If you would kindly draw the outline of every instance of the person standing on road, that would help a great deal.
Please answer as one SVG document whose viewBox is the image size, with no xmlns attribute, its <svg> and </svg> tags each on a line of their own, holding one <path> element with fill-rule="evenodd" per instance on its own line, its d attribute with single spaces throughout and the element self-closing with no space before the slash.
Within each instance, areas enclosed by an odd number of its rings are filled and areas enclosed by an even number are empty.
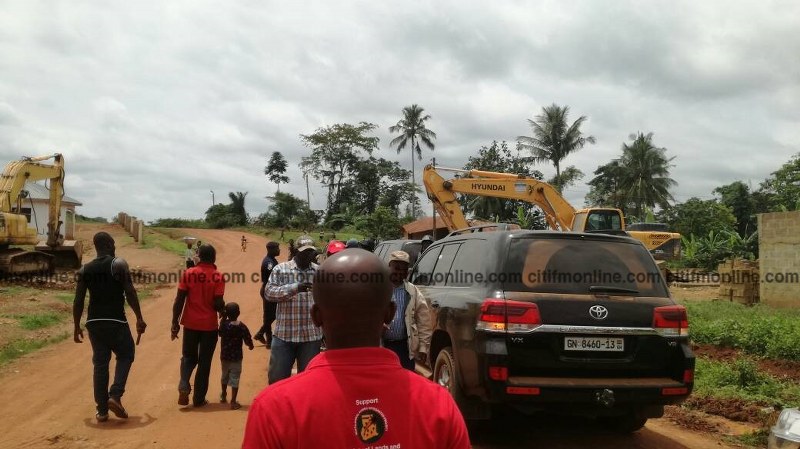
<svg viewBox="0 0 800 449">
<path fill-rule="evenodd" d="M 320 352 L 322 340 L 322 332 L 311 320 L 310 312 L 313 302 L 311 287 L 314 275 L 318 266 L 313 261 L 316 255 L 313 239 L 305 234 L 297 239 L 297 255 L 291 260 L 278 264 L 271 273 L 266 291 L 266 299 L 277 303 L 276 326 L 273 336 L 271 352 L 268 369 L 268 383 L 272 384 L 286 378 L 290 377 L 293 364 L 297 361 L 297 373 L 302 372 L 310 360 Z"/>
<path fill-rule="evenodd" d="M 243 235 L 242 234 L 241 243 L 241 250 L 242 252 L 246 252 L 247 244 L 247 240 L 245 236 Z"/>
<path fill-rule="evenodd" d="M 223 316 L 219 328 L 219 334 L 221 342 L 221 386 L 220 403 L 227 403 L 227 386 L 230 385 L 232 394 L 230 403 L 230 407 L 233 411 L 242 407 L 237 400 L 240 378 L 242 371 L 243 352 L 242 348 L 244 344 L 252 351 L 254 347 L 248 327 L 239 320 L 240 310 L 238 304 L 234 302 L 230 302 L 225 305 Z"/>
<path fill-rule="evenodd" d="M 415 370 L 415 359 L 426 365 L 432 332 L 430 310 L 424 297 L 416 286 L 407 281 L 410 257 L 405 251 L 395 251 L 390 254 L 389 269 L 393 288 L 392 300 L 396 307 L 395 314 L 383 337 L 383 345 L 397 354 L 403 367 L 410 370 Z"/>
<path fill-rule="evenodd" d="M 194 384 L 193 405 L 199 407 L 207 404 L 206 395 L 208 388 L 209 376 L 214 352 L 216 348 L 218 331 L 217 312 L 222 312 L 224 307 L 224 279 L 215 266 L 216 252 L 213 246 L 206 244 L 199 248 L 199 263 L 194 267 L 185 271 L 181 278 L 173 307 L 171 334 L 172 341 L 177 339 L 180 331 L 180 324 L 184 325 L 179 387 L 179 405 L 188 405 L 189 395 L 191 391 L 190 379 L 195 368 L 197 368 Z"/>
<path fill-rule="evenodd" d="M 186 269 L 192 268 L 196 265 L 197 261 L 197 255 L 195 249 L 193 248 L 193 244 L 192 240 L 187 240 L 186 245 L 187 243 L 187 249 L 185 253 L 185 261 Z"/>
<path fill-rule="evenodd" d="M 96 418 L 98 422 L 107 421 L 109 409 L 119 418 L 127 418 L 128 415 L 121 403 L 130 369 L 134 360 L 135 346 L 125 314 L 124 304 L 126 299 L 137 319 L 136 326 L 137 334 L 144 334 L 146 327 L 140 308 L 137 293 L 133 285 L 128 265 L 124 259 L 115 257 L 115 241 L 107 232 L 98 232 L 92 237 L 97 254 L 96 258 L 82 267 L 78 272 L 76 290 L 73 308 L 74 330 L 74 342 L 83 343 L 83 332 L 80 326 L 87 289 L 90 295 L 86 325 L 93 352 L 92 360 L 94 367 L 93 380 L 94 396 L 96 404 Z M 112 352 L 116 357 L 116 363 L 113 383 L 109 390 L 109 365 Z"/>
<path fill-rule="evenodd" d="M 280 247 L 278 242 L 271 241 L 266 244 L 267 254 L 262 261 L 261 266 L 261 277 L 262 285 L 259 294 L 262 303 L 263 315 L 263 320 L 262 325 L 253 338 L 258 341 L 264 344 L 267 349 L 271 349 L 272 339 L 272 325 L 276 318 L 277 303 L 267 300 L 265 292 L 270 275 L 272 271 L 278 264 L 277 258 L 280 254 Z"/>
<path fill-rule="evenodd" d="M 313 359 L 305 372 L 277 384 L 270 385 L 256 397 L 250 407 L 242 445 L 244 449 L 282 448 L 287 449 L 330 447 L 348 448 L 375 447 L 443 449 L 470 449 L 469 438 L 463 417 L 447 390 L 423 377 L 403 369 L 392 352 L 379 347 L 385 324 L 391 322 L 394 312 L 394 304 L 391 300 L 393 290 L 386 267 L 376 255 L 364 250 L 352 250 L 335 253 L 323 263 L 313 282 L 314 304 L 311 312 L 313 323 L 322 327 L 329 349 Z M 344 282 L 340 279 L 365 279 L 360 282 Z"/>
</svg>

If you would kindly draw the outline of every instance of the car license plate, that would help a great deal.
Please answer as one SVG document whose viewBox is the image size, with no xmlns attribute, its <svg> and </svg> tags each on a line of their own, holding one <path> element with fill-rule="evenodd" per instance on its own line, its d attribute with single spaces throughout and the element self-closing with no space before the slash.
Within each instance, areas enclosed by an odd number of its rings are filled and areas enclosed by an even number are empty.
<svg viewBox="0 0 800 449">
<path fill-rule="evenodd" d="M 596 337 L 565 337 L 564 349 L 568 351 L 605 351 L 620 352 L 624 351 L 624 338 Z"/>
</svg>

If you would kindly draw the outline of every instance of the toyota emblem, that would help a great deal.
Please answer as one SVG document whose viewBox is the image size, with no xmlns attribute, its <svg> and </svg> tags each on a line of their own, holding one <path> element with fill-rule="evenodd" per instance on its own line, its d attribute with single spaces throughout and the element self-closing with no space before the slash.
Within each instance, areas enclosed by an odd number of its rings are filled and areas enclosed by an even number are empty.
<svg viewBox="0 0 800 449">
<path fill-rule="evenodd" d="M 608 317 L 608 312 L 607 308 L 601 305 L 594 305 L 589 308 L 589 313 L 591 317 L 598 320 L 602 320 Z"/>
</svg>

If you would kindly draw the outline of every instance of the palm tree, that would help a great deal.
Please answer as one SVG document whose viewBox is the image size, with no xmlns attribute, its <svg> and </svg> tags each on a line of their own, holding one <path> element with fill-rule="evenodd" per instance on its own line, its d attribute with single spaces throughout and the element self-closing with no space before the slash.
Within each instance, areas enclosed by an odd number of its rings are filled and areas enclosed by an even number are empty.
<svg viewBox="0 0 800 449">
<path fill-rule="evenodd" d="M 395 125 L 389 127 L 389 132 L 394 133 L 398 132 L 401 134 L 390 142 L 390 146 L 395 147 L 396 145 L 398 155 L 410 141 L 412 157 L 411 183 L 415 186 L 414 154 L 416 153 L 418 159 L 422 160 L 422 153 L 420 145 L 420 141 L 433 151 L 435 146 L 433 140 L 437 138 L 435 132 L 427 129 L 424 122 L 432 118 L 429 114 L 423 115 L 424 109 L 416 104 L 403 108 L 403 118 Z M 412 216 L 414 213 L 412 201 Z"/>
<path fill-rule="evenodd" d="M 542 113 L 534 118 L 535 120 L 527 119 L 534 136 L 519 136 L 518 141 L 522 148 L 526 149 L 532 153 L 535 162 L 552 162 L 556 170 L 556 175 L 553 179 L 555 186 L 560 192 L 565 184 L 565 180 L 561 175 L 561 162 L 571 153 L 580 149 L 587 143 L 595 144 L 595 138 L 591 136 L 584 136 L 579 128 L 586 120 L 586 116 L 581 116 L 567 127 L 568 106 L 561 107 L 555 104 L 542 108 Z"/>
<path fill-rule="evenodd" d="M 230 210 L 232 215 L 235 216 L 238 222 L 237 225 L 243 225 L 247 224 L 247 215 L 245 207 L 245 199 L 248 193 L 249 192 L 235 192 L 229 192 L 229 197 L 231 201 Z"/>
<path fill-rule="evenodd" d="M 678 183 L 669 177 L 672 158 L 665 155 L 666 149 L 656 147 L 652 141 L 653 133 L 644 134 L 638 133 L 629 137 L 634 141 L 630 144 L 623 144 L 623 154 L 619 161 L 622 171 L 619 187 L 623 195 L 633 206 L 635 216 L 641 219 L 646 207 L 653 207 L 657 204 L 663 208 L 669 206 L 669 201 L 675 201 L 669 191 L 670 188 Z"/>
</svg>

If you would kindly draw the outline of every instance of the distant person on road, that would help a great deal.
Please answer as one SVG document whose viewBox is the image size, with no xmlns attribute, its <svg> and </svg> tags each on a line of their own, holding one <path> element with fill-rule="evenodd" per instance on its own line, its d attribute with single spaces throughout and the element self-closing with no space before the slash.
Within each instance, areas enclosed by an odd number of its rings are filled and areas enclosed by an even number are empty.
<svg viewBox="0 0 800 449">
<path fill-rule="evenodd" d="M 223 297 L 225 285 L 222 274 L 218 272 L 215 264 L 216 252 L 213 246 L 204 243 L 199 249 L 199 263 L 194 267 L 185 271 L 181 278 L 173 307 L 171 334 L 172 341 L 177 339 L 180 331 L 180 324 L 184 325 L 181 357 L 178 405 L 188 405 L 191 390 L 190 379 L 195 368 L 197 368 L 194 384 L 193 405 L 199 407 L 207 404 L 206 396 L 208 389 L 209 375 L 214 352 L 216 348 L 218 331 L 217 312 L 222 312 L 224 305 Z"/>
<path fill-rule="evenodd" d="M 242 252 L 246 252 L 247 244 L 247 240 L 245 236 L 243 235 L 241 239 L 241 250 Z"/>
<path fill-rule="evenodd" d="M 310 360 L 320 352 L 322 340 L 322 331 L 312 322 L 310 312 L 313 302 L 311 287 L 314 275 L 318 266 L 312 262 L 316 256 L 316 250 L 312 237 L 305 235 L 297 239 L 297 253 L 293 259 L 279 264 L 272 270 L 266 290 L 266 300 L 277 302 L 276 325 L 273 336 L 271 352 L 268 369 L 268 383 L 272 384 L 290 376 L 293 364 L 297 362 L 297 373 L 302 372 Z"/>
<path fill-rule="evenodd" d="M 227 386 L 231 386 L 231 394 L 230 409 L 235 410 L 242 407 L 237 401 L 240 377 L 242 372 L 242 365 L 243 355 L 242 346 L 246 344 L 251 351 L 254 347 L 249 330 L 245 324 L 238 319 L 240 314 L 239 304 L 231 301 L 225 305 L 219 328 L 219 334 L 221 341 L 221 386 L 220 403 L 227 403 Z"/>
<path fill-rule="evenodd" d="M 187 240 L 186 245 L 187 243 L 187 249 L 185 253 L 185 264 L 187 269 L 194 267 L 198 261 L 196 252 L 193 247 L 193 243 L 191 240 Z"/>
<path fill-rule="evenodd" d="M 383 336 L 383 345 L 397 354 L 403 367 L 410 370 L 415 371 L 415 359 L 424 364 L 428 362 L 427 358 L 432 332 L 431 315 L 427 302 L 417 287 L 406 280 L 408 273 L 410 256 L 404 251 L 395 251 L 390 254 L 389 269 L 393 287 L 392 300 L 396 307 L 395 314 Z"/>
<path fill-rule="evenodd" d="M 304 372 L 282 382 L 268 386 L 254 400 L 250 408 L 242 445 L 244 449 L 282 448 L 287 449 L 330 447 L 344 448 L 381 447 L 440 449 L 468 449 L 470 444 L 465 423 L 454 401 L 446 389 L 401 367 L 394 353 L 379 347 L 385 325 L 391 322 L 395 309 L 391 298 L 393 290 L 386 267 L 376 255 L 363 250 L 337 252 L 322 264 L 313 282 L 314 304 L 311 314 L 314 323 L 322 327 L 329 349 L 315 357 Z M 340 282 L 354 277 L 366 280 L 361 282 Z"/>
<path fill-rule="evenodd" d="M 276 318 L 277 303 L 267 300 L 265 293 L 268 281 L 272 271 L 278 264 L 277 258 L 280 254 L 280 247 L 278 242 L 271 241 L 266 244 L 267 253 L 261 264 L 261 279 L 262 285 L 259 293 L 259 297 L 262 303 L 263 316 L 261 328 L 255 334 L 254 339 L 264 344 L 267 349 L 271 349 L 272 339 L 272 325 Z"/>
<path fill-rule="evenodd" d="M 135 357 L 135 346 L 125 314 L 124 304 L 126 300 L 137 319 L 136 326 L 137 334 L 144 334 L 146 327 L 140 308 L 137 293 L 133 285 L 128 265 L 124 259 L 115 257 L 115 241 L 107 232 L 98 232 L 92 237 L 97 254 L 96 258 L 82 267 L 78 273 L 73 309 L 74 329 L 74 342 L 83 343 L 83 332 L 80 326 L 87 289 L 90 295 L 86 325 L 93 353 L 92 361 L 94 366 L 93 381 L 94 396 L 96 404 L 96 418 L 98 422 L 108 421 L 108 410 L 112 411 L 118 418 L 127 418 L 128 414 L 120 402 L 124 393 L 128 375 Z M 112 353 L 116 356 L 116 363 L 113 383 L 109 390 L 109 366 Z"/>
</svg>

